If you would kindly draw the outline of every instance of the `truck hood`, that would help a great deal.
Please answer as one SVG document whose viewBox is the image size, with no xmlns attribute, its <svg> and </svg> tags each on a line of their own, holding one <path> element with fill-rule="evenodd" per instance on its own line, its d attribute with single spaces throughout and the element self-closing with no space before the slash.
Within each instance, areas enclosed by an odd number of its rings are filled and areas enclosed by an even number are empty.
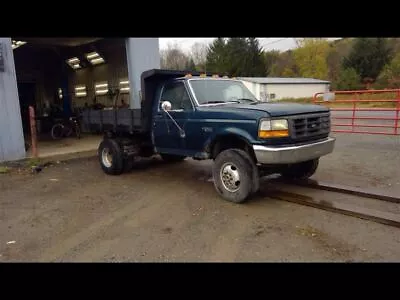
<svg viewBox="0 0 400 300">
<path fill-rule="evenodd" d="M 272 103 L 256 102 L 258 103 L 240 104 L 235 103 L 231 104 L 227 104 L 212 106 L 217 109 L 241 109 L 254 110 L 266 112 L 272 117 L 285 116 L 301 114 L 312 113 L 316 113 L 329 112 L 329 108 L 325 107 L 321 105 L 305 104 L 293 103 Z"/>
</svg>

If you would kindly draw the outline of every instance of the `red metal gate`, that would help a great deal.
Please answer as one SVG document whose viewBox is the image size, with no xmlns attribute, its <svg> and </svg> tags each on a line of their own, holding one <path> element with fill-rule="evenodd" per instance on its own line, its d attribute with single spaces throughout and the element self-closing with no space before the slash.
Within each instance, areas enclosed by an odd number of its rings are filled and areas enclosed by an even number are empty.
<svg viewBox="0 0 400 300">
<path fill-rule="evenodd" d="M 332 132 L 358 133 L 367 134 L 400 135 L 400 89 L 387 89 L 385 90 L 368 90 L 346 91 L 335 91 L 327 93 L 316 93 L 312 101 L 316 104 L 322 104 L 331 108 Z M 380 98 L 389 98 L 387 99 L 378 99 Z"/>
</svg>

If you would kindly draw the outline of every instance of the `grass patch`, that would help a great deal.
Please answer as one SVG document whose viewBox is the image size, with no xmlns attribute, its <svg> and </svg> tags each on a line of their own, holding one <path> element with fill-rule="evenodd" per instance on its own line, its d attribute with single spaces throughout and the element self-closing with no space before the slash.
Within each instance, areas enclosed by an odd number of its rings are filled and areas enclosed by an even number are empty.
<svg viewBox="0 0 400 300">
<path fill-rule="evenodd" d="M 0 166 L 0 174 L 6 174 L 11 170 L 9 168 L 4 166 Z"/>
<path fill-rule="evenodd" d="M 37 166 L 41 164 L 41 160 L 38 158 L 31 158 L 26 162 L 26 166 L 31 168 Z"/>
</svg>

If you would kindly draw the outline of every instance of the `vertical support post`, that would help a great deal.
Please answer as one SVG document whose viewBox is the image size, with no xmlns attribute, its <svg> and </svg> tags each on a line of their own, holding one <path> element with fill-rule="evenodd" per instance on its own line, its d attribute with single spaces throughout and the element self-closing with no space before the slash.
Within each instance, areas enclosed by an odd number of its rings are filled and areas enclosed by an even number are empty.
<svg viewBox="0 0 400 300">
<path fill-rule="evenodd" d="M 29 106 L 29 114 L 30 126 L 31 134 L 32 150 L 32 154 L 34 158 L 36 158 L 38 157 L 37 138 L 37 132 L 35 115 L 35 111 L 33 107 L 31 106 Z"/>
<path fill-rule="evenodd" d="M 159 38 L 127 38 L 125 43 L 126 47 L 128 74 L 130 85 L 130 109 L 141 109 L 141 74 L 145 71 L 152 69 L 159 69 L 160 65 Z"/>
<path fill-rule="evenodd" d="M 400 90 L 398 90 L 396 96 L 396 100 L 397 100 L 396 104 L 395 119 L 395 123 L 394 134 L 397 135 L 398 133 L 399 120 L 400 104 Z"/>
<path fill-rule="evenodd" d="M 352 119 L 352 131 L 354 132 L 355 119 L 356 107 L 356 101 L 360 100 L 359 99 L 359 94 L 357 93 L 355 94 L 356 98 L 357 99 L 353 99 L 353 104 Z"/>
<path fill-rule="evenodd" d="M 10 38 L 4 38 L 0 37 L 0 161 L 10 161 L 25 158 L 25 147 L 19 99 L 13 52 L 11 40 Z"/>
<path fill-rule="evenodd" d="M 61 89 L 62 89 L 63 101 L 63 110 L 66 118 L 70 117 L 72 114 L 72 107 L 71 98 L 68 89 L 68 80 L 67 78 L 63 80 L 63 83 Z"/>
</svg>

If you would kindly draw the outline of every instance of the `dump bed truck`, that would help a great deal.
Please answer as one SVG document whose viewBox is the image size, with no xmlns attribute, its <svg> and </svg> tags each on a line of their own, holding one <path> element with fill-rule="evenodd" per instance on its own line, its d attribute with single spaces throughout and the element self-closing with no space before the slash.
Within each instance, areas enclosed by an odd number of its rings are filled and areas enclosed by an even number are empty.
<svg viewBox="0 0 400 300">
<path fill-rule="evenodd" d="M 84 110 L 83 115 L 83 122 L 90 130 L 104 132 L 104 137 L 98 148 L 99 164 L 106 174 L 117 175 L 131 169 L 136 158 L 160 155 L 162 159 L 169 161 L 181 161 L 187 158 L 198 160 L 213 159 L 212 175 L 216 191 L 223 199 L 237 203 L 243 203 L 260 188 L 260 176 L 277 173 L 288 178 L 307 178 L 315 174 L 320 157 L 332 153 L 336 139 L 330 136 L 330 109 L 319 105 L 288 103 L 268 103 L 257 100 L 241 81 L 230 78 L 213 77 L 208 74 L 193 73 L 189 75 L 185 72 L 168 70 L 152 69 L 141 74 L 141 109 L 120 108 L 97 110 Z"/>
</svg>

